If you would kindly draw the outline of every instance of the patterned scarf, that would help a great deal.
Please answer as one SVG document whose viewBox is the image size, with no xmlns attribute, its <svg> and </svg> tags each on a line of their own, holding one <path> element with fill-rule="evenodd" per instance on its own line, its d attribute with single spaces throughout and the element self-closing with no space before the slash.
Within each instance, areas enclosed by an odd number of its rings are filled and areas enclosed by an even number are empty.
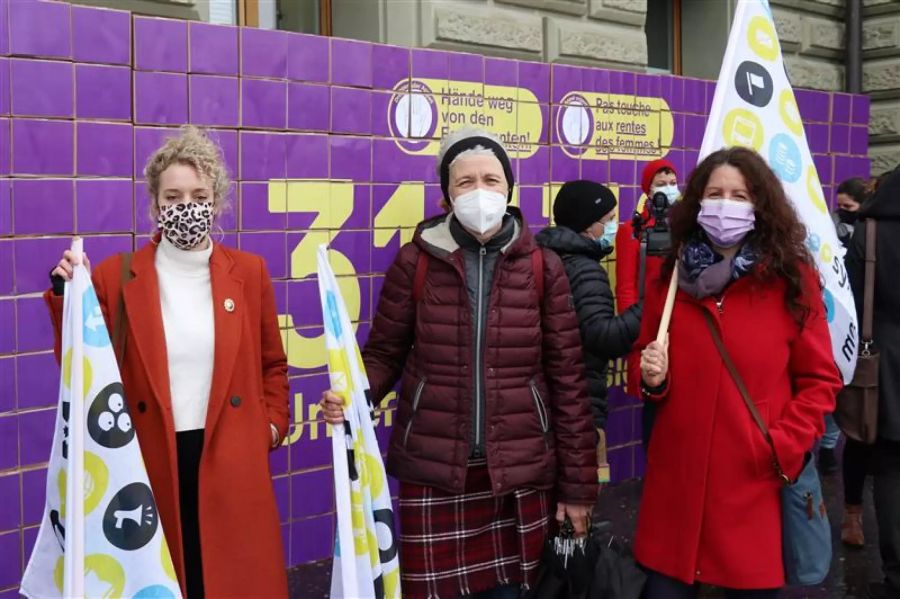
<svg viewBox="0 0 900 599">
<path fill-rule="evenodd" d="M 743 244 L 733 259 L 727 260 L 719 254 L 703 239 L 696 238 L 685 246 L 679 262 L 679 288 L 697 299 L 720 294 L 729 283 L 740 278 L 750 272 L 758 260 L 758 254 L 750 243 Z"/>
</svg>

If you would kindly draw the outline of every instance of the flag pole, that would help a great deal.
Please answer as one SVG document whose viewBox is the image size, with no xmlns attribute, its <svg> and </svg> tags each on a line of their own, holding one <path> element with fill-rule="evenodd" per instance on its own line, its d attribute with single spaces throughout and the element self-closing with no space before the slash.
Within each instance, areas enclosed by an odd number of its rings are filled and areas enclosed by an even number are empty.
<svg viewBox="0 0 900 599">
<path fill-rule="evenodd" d="M 678 264 L 676 261 L 672 274 L 669 285 L 663 312 L 656 340 L 659 344 L 664 344 L 666 340 L 674 306 L 675 297 L 677 292 L 678 282 Z"/>
<path fill-rule="evenodd" d="M 85 597 L 84 580 L 85 535 L 84 520 L 84 445 L 85 423 L 84 396 L 83 297 L 80 282 L 85 273 L 76 267 L 66 295 L 71 307 L 72 337 L 71 361 L 69 365 L 70 379 L 70 408 L 69 427 L 70 435 L 68 472 L 66 488 L 66 547 L 64 560 L 65 578 L 64 596 L 69 597 Z M 76 237 L 72 242 L 71 249 L 77 264 L 83 264 L 83 239 Z"/>
</svg>

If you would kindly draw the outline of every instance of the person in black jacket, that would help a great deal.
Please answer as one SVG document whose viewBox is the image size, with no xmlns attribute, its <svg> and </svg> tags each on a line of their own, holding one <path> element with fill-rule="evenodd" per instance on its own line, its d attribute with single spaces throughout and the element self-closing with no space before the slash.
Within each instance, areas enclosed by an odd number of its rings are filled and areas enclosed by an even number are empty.
<svg viewBox="0 0 900 599">
<path fill-rule="evenodd" d="M 875 598 L 900 598 L 900 483 L 900 287 L 896 283 L 896 274 L 900 268 L 900 165 L 878 185 L 874 194 L 861 208 L 845 261 L 856 304 L 859 321 L 862 321 L 866 236 L 866 220 L 873 219 L 876 223 L 876 260 L 875 264 L 873 332 L 875 345 L 880 353 L 879 374 L 879 407 L 878 438 L 874 448 L 874 497 L 884 582 L 869 586 L 868 595 Z"/>
<path fill-rule="evenodd" d="M 601 430 L 605 427 L 607 415 L 607 374 L 610 360 L 627 355 L 640 332 L 641 302 L 616 317 L 614 298 L 607 274 L 598 261 L 612 253 L 618 224 L 615 211 L 617 203 L 612 191 L 601 184 L 584 179 L 565 183 L 556 196 L 553 208 L 555 226 L 547 228 L 538 234 L 537 240 L 542 246 L 553 250 L 561 257 L 570 285 L 580 328 L 593 415 L 596 427 Z"/>
</svg>

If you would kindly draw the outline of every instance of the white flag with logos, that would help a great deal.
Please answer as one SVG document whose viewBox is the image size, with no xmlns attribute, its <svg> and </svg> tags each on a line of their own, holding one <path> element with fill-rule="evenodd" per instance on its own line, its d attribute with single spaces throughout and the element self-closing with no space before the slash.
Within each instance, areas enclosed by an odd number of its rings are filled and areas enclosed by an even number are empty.
<svg viewBox="0 0 900 599">
<path fill-rule="evenodd" d="M 21 593 L 29 598 L 82 597 L 132 597 L 136 599 L 178 599 L 181 594 L 126 401 L 112 345 L 91 278 L 84 266 L 78 265 L 66 286 L 63 309 L 59 401 L 47 474 L 46 505 L 38 536 L 21 584 Z M 73 241 L 73 253 L 82 256 L 82 240 Z"/>
<path fill-rule="evenodd" d="M 739 0 L 717 85 L 700 153 L 700 160 L 722 147 L 747 146 L 759 152 L 779 178 L 808 232 L 807 244 L 821 274 L 824 285 L 824 297 L 835 360 L 846 383 L 852 379 L 856 364 L 859 332 L 853 297 L 843 261 L 845 250 L 838 240 L 808 144 L 794 94 L 786 73 L 771 10 L 766 0 Z"/>
<path fill-rule="evenodd" d="M 401 599 L 399 555 L 389 486 L 372 420 L 372 405 L 368 380 L 349 316 L 334 273 L 329 263 L 326 245 L 320 245 L 317 256 L 318 280 L 323 316 L 331 389 L 344 399 L 344 424 L 333 429 L 332 439 L 337 525 L 330 598 L 335 599 Z"/>
</svg>

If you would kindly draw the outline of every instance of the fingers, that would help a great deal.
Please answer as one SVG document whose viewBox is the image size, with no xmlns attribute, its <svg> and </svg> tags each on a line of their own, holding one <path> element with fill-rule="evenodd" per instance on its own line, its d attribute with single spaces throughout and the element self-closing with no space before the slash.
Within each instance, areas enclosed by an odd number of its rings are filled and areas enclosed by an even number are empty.
<svg viewBox="0 0 900 599">
<path fill-rule="evenodd" d="M 326 422 L 333 425 L 339 425 L 344 422 L 343 405 L 343 401 L 341 397 L 330 390 L 323 392 L 320 404 Z"/>
<path fill-rule="evenodd" d="M 564 522 L 566 514 L 566 505 L 563 503 L 559 503 L 557 507 L 556 515 L 556 519 L 558 523 L 562 524 Z"/>
<path fill-rule="evenodd" d="M 583 513 L 576 517 L 570 517 L 573 523 L 576 538 L 577 537 L 582 537 L 587 535 L 587 513 Z"/>
</svg>

